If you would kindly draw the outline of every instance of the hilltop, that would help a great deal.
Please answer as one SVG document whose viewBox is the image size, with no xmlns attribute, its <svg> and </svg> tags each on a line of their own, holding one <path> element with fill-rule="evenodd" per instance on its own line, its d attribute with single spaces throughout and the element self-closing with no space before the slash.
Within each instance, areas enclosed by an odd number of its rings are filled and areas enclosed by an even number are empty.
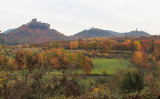
<svg viewBox="0 0 160 99">
<path fill-rule="evenodd" d="M 84 30 L 74 35 L 75 37 L 80 39 L 87 38 L 101 37 L 110 37 L 122 35 L 120 33 L 111 31 L 109 30 L 104 30 L 96 28 L 91 27 L 93 28 L 86 30 Z"/>
<path fill-rule="evenodd" d="M 136 28 L 136 30 L 125 33 L 123 34 L 126 36 L 152 36 L 148 33 L 143 31 L 138 31 Z"/>
<path fill-rule="evenodd" d="M 90 28 L 92 29 L 84 30 L 74 35 L 76 38 L 82 39 L 87 38 L 102 37 L 112 37 L 127 36 L 152 36 L 148 33 L 143 31 L 138 31 L 136 28 L 136 30 L 124 33 L 116 32 L 109 30 L 104 30 L 96 28 Z"/>
<path fill-rule="evenodd" d="M 113 37 L 130 36 L 152 36 L 148 33 L 143 31 L 138 31 L 136 28 L 136 30 L 124 33 L 117 32 L 109 30 L 105 30 L 97 28 L 93 28 L 86 30 L 84 30 L 72 36 L 67 36 L 61 33 L 54 29 L 52 29 L 50 28 L 50 24 L 46 23 L 42 23 L 41 21 L 37 21 L 37 19 L 32 19 L 30 22 L 19 27 L 18 28 L 10 29 L 2 33 L 4 38 L 5 38 L 7 44 L 16 44 L 33 43 L 39 43 L 49 41 L 64 41 L 69 40 L 82 39 L 100 37 Z"/>
<path fill-rule="evenodd" d="M 36 20 L 38 19 L 32 19 L 32 21 L 30 21 L 30 22 L 19 27 L 13 31 L 8 32 L 5 36 L 5 37 L 7 41 L 7 43 L 11 44 L 20 43 L 20 44 L 23 43 L 28 43 L 43 42 L 47 41 L 60 40 L 66 40 L 70 39 L 70 38 L 61 33 L 54 29 L 50 29 L 50 24 L 46 23 L 43 23 L 39 21 Z"/>
</svg>

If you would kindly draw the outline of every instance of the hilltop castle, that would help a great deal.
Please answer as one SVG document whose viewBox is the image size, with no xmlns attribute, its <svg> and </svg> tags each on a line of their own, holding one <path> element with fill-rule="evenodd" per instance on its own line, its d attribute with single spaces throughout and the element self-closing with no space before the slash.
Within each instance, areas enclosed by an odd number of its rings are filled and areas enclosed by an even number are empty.
<svg viewBox="0 0 160 99">
<path fill-rule="evenodd" d="M 29 27 L 35 29 L 50 29 L 50 24 L 46 23 L 41 23 L 41 21 L 37 21 L 36 17 L 35 19 L 33 19 L 30 21 L 31 22 L 26 25 Z"/>
</svg>

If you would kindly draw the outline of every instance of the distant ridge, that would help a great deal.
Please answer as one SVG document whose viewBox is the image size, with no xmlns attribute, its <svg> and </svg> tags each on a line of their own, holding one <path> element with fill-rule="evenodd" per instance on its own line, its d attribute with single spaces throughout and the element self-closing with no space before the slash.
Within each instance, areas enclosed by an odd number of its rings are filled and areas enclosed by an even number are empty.
<svg viewBox="0 0 160 99">
<path fill-rule="evenodd" d="M 101 37 L 99 38 L 106 37 L 111 37 L 128 36 L 152 36 L 148 33 L 143 31 L 138 31 L 136 28 L 136 30 L 124 33 L 117 32 L 110 30 L 105 30 L 97 28 L 93 28 L 93 27 L 87 30 L 84 30 L 72 36 L 66 36 L 63 34 L 54 29 L 50 29 L 50 24 L 46 23 L 42 23 L 41 21 L 37 21 L 37 19 L 33 19 L 28 23 L 23 25 L 15 29 L 10 29 L 2 33 L 1 34 L 0 36 L 3 36 L 5 39 L 7 44 L 16 44 L 33 43 L 39 43 L 49 41 L 60 41 L 82 39 L 90 38 Z"/>
<path fill-rule="evenodd" d="M 96 28 L 93 28 L 92 26 L 92 28 L 88 30 L 84 30 L 74 35 L 76 38 L 81 38 L 81 39 L 85 38 L 89 38 L 100 37 L 111 37 L 121 35 L 120 33 L 108 30 L 104 30 Z"/>
<path fill-rule="evenodd" d="M 15 28 L 11 29 L 9 29 L 1 33 L 4 33 L 5 34 L 13 31 L 17 29 Z"/>
<path fill-rule="evenodd" d="M 115 32 L 110 30 L 104 30 L 96 28 L 92 28 L 88 30 L 84 30 L 74 35 L 75 37 L 80 39 L 87 38 L 102 37 L 110 37 L 125 36 L 152 36 L 148 33 L 143 31 L 138 31 L 137 29 L 134 31 L 132 31 L 124 33 Z"/>
</svg>

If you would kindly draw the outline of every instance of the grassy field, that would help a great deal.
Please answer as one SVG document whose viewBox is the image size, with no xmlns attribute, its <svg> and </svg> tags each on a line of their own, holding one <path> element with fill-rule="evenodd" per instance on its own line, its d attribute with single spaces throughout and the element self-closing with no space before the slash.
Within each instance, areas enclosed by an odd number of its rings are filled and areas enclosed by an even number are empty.
<svg viewBox="0 0 160 99">
<path fill-rule="evenodd" d="M 105 71 L 110 74 L 112 74 L 116 73 L 117 70 L 122 69 L 128 69 L 126 70 L 130 69 L 134 69 L 136 68 L 132 66 L 134 65 L 130 62 L 126 60 L 120 59 L 115 59 L 117 58 L 113 59 L 99 58 L 92 58 L 94 64 L 94 68 L 92 69 L 92 73 L 98 74 L 102 74 L 103 71 Z"/>
<path fill-rule="evenodd" d="M 80 49 L 78 50 L 67 50 L 68 53 L 72 53 L 73 52 L 74 53 L 83 52 L 85 51 Z"/>
<path fill-rule="evenodd" d="M 99 58 L 92 58 L 94 64 L 94 68 L 92 68 L 92 70 L 91 74 L 102 74 L 103 71 L 105 71 L 109 74 L 115 74 L 117 70 L 121 69 L 126 70 L 132 69 L 136 69 L 133 65 L 132 63 L 127 60 L 114 58 L 115 59 Z M 79 84 L 81 85 L 85 85 L 85 89 L 89 88 L 89 87 L 91 83 L 94 84 L 97 82 L 95 81 L 100 81 L 100 79 L 104 79 L 104 76 L 100 75 L 96 76 L 79 76 L 78 79 L 77 78 Z M 43 80 L 51 79 L 54 75 L 59 75 L 58 77 L 62 77 L 60 75 L 62 75 L 62 72 L 60 71 L 54 70 L 50 72 L 48 72 L 44 77 L 43 75 Z M 81 74 L 82 72 L 82 70 L 81 69 L 77 70 L 66 71 L 72 73 L 76 73 Z M 112 81 L 113 77 L 111 76 L 107 76 L 107 81 L 113 82 Z"/>
<path fill-rule="evenodd" d="M 117 70 L 121 69 L 126 70 L 132 69 L 136 69 L 131 62 L 127 61 L 129 60 L 120 59 L 114 58 L 116 59 L 99 58 L 92 58 L 94 64 L 94 68 L 92 70 L 91 74 L 102 74 L 103 71 L 105 71 L 109 74 L 115 74 Z M 79 78 L 79 83 L 83 85 L 85 85 L 86 88 L 90 88 L 89 87 L 91 83 L 95 84 L 95 82 L 101 80 L 99 79 L 104 79 L 104 76 L 85 76 L 87 77 L 83 77 Z M 113 79 L 113 77 L 111 76 L 107 76 L 108 81 L 113 82 L 109 80 Z"/>
<path fill-rule="evenodd" d="M 108 75 L 109 74 L 113 74 L 116 73 L 117 70 L 122 69 L 124 70 L 135 69 L 135 68 L 132 63 L 126 60 L 120 59 L 116 59 L 115 57 L 115 59 L 99 58 L 92 58 L 94 64 L 94 68 L 92 68 L 92 70 L 91 74 L 102 74 L 103 71 L 106 71 Z M 50 77 L 49 78 L 53 76 L 51 75 L 61 75 L 62 73 L 61 71 L 53 70 L 54 71 L 50 72 L 46 75 L 45 76 L 46 78 Z M 77 70 L 72 70 L 67 72 L 73 73 L 77 73 L 81 74 L 82 72 L 82 70 L 81 69 Z"/>
<path fill-rule="evenodd" d="M 36 47 L 38 48 L 24 48 L 25 52 L 26 51 L 38 52 L 42 50 L 42 48 L 40 47 Z"/>
</svg>

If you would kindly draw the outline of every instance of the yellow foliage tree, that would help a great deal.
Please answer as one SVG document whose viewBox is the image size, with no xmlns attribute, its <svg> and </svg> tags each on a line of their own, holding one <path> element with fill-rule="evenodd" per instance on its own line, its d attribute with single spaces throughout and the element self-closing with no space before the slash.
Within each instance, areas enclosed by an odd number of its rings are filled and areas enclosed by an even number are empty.
<svg viewBox="0 0 160 99">
<path fill-rule="evenodd" d="M 8 61 L 9 61 L 7 57 L 3 55 L 1 55 L 0 58 L 0 63 L 1 69 L 6 70 L 8 69 Z"/>
<path fill-rule="evenodd" d="M 136 51 L 139 51 L 141 47 L 141 45 L 138 41 L 134 41 L 134 46 Z"/>
<path fill-rule="evenodd" d="M 9 60 L 10 68 L 13 69 L 17 70 L 18 69 L 18 65 L 14 59 L 10 58 Z"/>
</svg>

